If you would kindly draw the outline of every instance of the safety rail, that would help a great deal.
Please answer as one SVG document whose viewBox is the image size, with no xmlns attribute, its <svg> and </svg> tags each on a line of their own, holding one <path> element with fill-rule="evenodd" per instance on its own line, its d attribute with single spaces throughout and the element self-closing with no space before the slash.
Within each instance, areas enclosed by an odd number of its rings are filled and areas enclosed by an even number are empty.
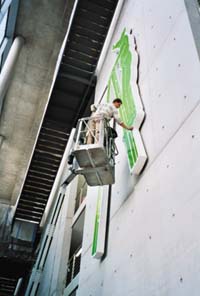
<svg viewBox="0 0 200 296">
<path fill-rule="evenodd" d="M 104 131 L 106 124 L 106 120 L 99 116 L 97 117 L 89 117 L 83 118 L 78 121 L 76 137 L 75 147 L 78 147 L 84 145 L 88 145 L 95 144 L 100 143 L 98 144 L 103 144 Z"/>
<path fill-rule="evenodd" d="M 76 276 L 79 272 L 80 270 L 81 256 L 82 250 L 82 246 L 79 246 L 79 247 L 74 253 L 71 257 L 68 262 L 67 269 L 67 278 L 66 285 L 67 287 L 70 283 Z"/>
<path fill-rule="evenodd" d="M 92 116 L 94 117 L 89 117 L 83 118 L 78 121 L 78 123 L 75 136 L 75 141 L 74 150 L 84 149 L 87 147 L 88 149 L 94 147 L 98 146 L 102 146 L 105 148 L 108 158 L 111 162 L 112 165 L 114 165 L 114 156 L 118 154 L 118 151 L 116 146 L 114 142 L 114 139 L 117 135 L 113 128 L 110 127 L 108 120 L 107 120 L 101 116 Z"/>
<path fill-rule="evenodd" d="M 117 135 L 116 131 L 110 127 L 108 122 L 105 118 L 99 117 L 91 117 L 79 119 L 74 138 L 74 145 L 69 156 L 68 164 L 72 166 L 68 168 L 71 172 L 62 185 L 67 185 L 78 175 L 83 175 L 86 181 L 89 186 L 100 186 L 107 185 L 115 183 L 115 156 L 119 153 L 115 144 L 115 139 Z"/>
</svg>

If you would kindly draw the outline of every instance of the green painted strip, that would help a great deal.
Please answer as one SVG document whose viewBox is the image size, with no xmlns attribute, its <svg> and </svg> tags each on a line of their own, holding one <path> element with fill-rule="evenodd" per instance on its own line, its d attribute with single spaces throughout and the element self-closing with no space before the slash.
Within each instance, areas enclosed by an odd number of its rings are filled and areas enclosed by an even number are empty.
<svg viewBox="0 0 200 296">
<path fill-rule="evenodd" d="M 99 227 L 100 211 L 101 209 L 100 204 L 101 206 L 102 192 L 102 188 L 99 187 L 98 190 L 98 195 L 96 211 L 95 222 L 94 231 L 92 247 L 92 256 L 94 256 L 97 250 L 98 237 Z"/>
<path fill-rule="evenodd" d="M 123 104 L 119 110 L 121 119 L 128 125 L 132 125 L 135 119 L 136 115 L 136 109 L 134 101 L 134 97 L 132 92 L 131 81 L 132 57 L 132 52 L 131 54 L 128 35 L 126 33 L 126 29 L 124 29 L 122 33 L 120 38 L 113 47 L 114 50 L 118 48 L 119 52 L 112 70 L 108 83 L 107 102 L 111 101 L 113 98 L 113 93 L 117 97 L 122 98 Z M 132 169 L 138 158 L 138 153 L 133 135 L 132 133 L 126 130 L 123 130 L 123 136 L 130 168 Z"/>
<path fill-rule="evenodd" d="M 136 157 L 133 144 L 133 138 L 130 134 L 126 133 L 125 132 L 124 139 L 126 148 L 128 155 L 128 157 L 130 161 L 129 161 L 131 168 L 132 168 L 135 163 L 136 159 Z"/>
</svg>

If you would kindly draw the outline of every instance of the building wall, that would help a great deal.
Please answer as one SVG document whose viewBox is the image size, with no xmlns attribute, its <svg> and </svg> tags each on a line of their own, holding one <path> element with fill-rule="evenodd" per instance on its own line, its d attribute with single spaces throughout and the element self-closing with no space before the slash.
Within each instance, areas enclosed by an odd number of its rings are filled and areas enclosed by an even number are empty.
<svg viewBox="0 0 200 296">
<path fill-rule="evenodd" d="M 41 295 L 62 295 L 66 285 L 67 269 L 67 264 L 70 250 L 71 234 L 71 228 L 74 211 L 76 193 L 77 183 L 77 178 L 67 188 L 61 187 L 58 193 L 54 197 L 54 203 L 43 231 L 42 238 L 38 249 L 39 249 L 36 261 L 33 268 L 26 291 L 26 296 Z"/>
<path fill-rule="evenodd" d="M 139 76 L 139 85 L 146 116 L 141 132 L 148 156 L 148 163 L 141 175 L 137 178 L 130 174 L 123 142 L 121 128 L 117 127 L 118 134 L 117 145 L 120 153 L 116 160 L 116 182 L 112 187 L 112 194 L 107 253 L 103 260 L 94 259 L 91 254 L 97 196 L 97 189 L 91 187 L 88 191 L 83 244 L 83 249 L 79 283 L 78 296 L 119 296 L 124 295 L 128 296 L 137 295 L 141 296 L 166 295 L 199 295 L 200 281 L 200 265 L 198 260 L 200 253 L 200 239 L 198 233 L 200 202 L 198 197 L 200 192 L 199 180 L 200 170 L 200 163 L 199 150 L 200 146 L 199 123 L 200 109 L 199 100 L 200 86 L 199 82 L 200 64 L 184 0 L 168 1 L 148 0 L 126 0 L 124 5 L 102 69 L 98 79 L 96 94 L 96 102 L 100 98 L 109 78 L 116 56 L 112 51 L 112 46 L 119 38 L 124 28 L 132 30 L 136 40 L 140 57 Z"/>
<path fill-rule="evenodd" d="M 52 241 L 49 247 L 49 250 L 47 254 L 46 260 L 43 271 L 40 278 L 40 284 L 37 295 L 61 295 L 64 289 L 66 284 L 67 268 L 67 263 L 70 249 L 71 231 L 71 227 L 74 209 L 76 189 L 76 179 L 67 190 L 61 190 L 65 195 L 62 208 L 53 234 Z"/>
<path fill-rule="evenodd" d="M 161 4 L 159 0 L 126 0 L 123 7 L 102 68 L 99 74 L 96 92 L 97 103 L 107 84 L 117 55 L 112 51 L 112 47 L 120 37 L 124 28 L 136 38 L 137 48 L 140 57 L 139 72 L 139 86 L 146 117 L 141 129 L 141 133 L 148 156 L 148 162 L 141 175 L 137 177 L 130 173 L 123 138 L 122 128 L 116 127 L 119 136 L 116 142 L 120 154 L 116 159 L 116 181 L 112 188 L 109 228 L 104 257 L 99 260 L 91 256 L 98 191 L 98 187 L 88 187 L 83 239 L 83 246 L 78 290 L 76 296 L 134 296 L 160 296 L 199 295 L 200 283 L 200 265 L 199 261 L 200 249 L 200 239 L 198 233 L 200 202 L 198 198 L 200 191 L 199 179 L 200 171 L 200 159 L 199 154 L 200 142 L 199 125 L 200 107 L 199 100 L 200 86 L 199 82 L 200 68 L 199 59 L 184 0 L 173 0 L 165 1 Z M 43 269 L 33 270 L 29 286 L 34 282 L 34 290 L 41 282 L 36 295 L 61 295 L 64 289 L 66 277 L 67 259 L 69 253 L 73 215 L 74 195 L 76 188 L 75 182 L 67 190 L 67 195 L 55 229 L 52 242 Z M 63 295 L 68 296 L 67 288 Z M 31 295 L 35 295 L 35 289 Z M 103 198 L 108 198 L 106 194 Z"/>
</svg>

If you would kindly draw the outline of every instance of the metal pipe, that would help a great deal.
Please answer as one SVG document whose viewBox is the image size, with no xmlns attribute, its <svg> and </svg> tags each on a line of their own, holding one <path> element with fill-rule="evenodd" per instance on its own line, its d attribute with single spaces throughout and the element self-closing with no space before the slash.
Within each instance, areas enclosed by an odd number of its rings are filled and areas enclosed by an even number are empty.
<svg viewBox="0 0 200 296">
<path fill-rule="evenodd" d="M 21 37 L 16 37 L 12 45 L 6 60 L 4 64 L 3 68 L 0 74 L 0 115 L 2 108 L 4 99 L 10 83 L 14 69 L 15 65 L 21 49 L 24 43 L 24 39 Z"/>
<path fill-rule="evenodd" d="M 15 296 L 19 295 L 19 291 L 23 280 L 22 276 L 21 278 L 19 278 L 14 292 L 13 296 Z"/>
</svg>

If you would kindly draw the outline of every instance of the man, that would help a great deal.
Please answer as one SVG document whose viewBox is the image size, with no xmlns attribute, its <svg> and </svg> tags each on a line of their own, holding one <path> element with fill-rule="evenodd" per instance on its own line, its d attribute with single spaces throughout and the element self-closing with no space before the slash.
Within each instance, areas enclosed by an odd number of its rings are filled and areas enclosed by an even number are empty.
<svg viewBox="0 0 200 296">
<path fill-rule="evenodd" d="M 93 111 L 91 118 L 95 117 L 96 118 L 101 117 L 99 118 L 103 118 L 109 121 L 113 118 L 114 118 L 117 123 L 124 128 L 128 130 L 133 130 L 133 127 L 129 127 L 120 119 L 118 111 L 122 104 L 122 100 L 118 98 L 115 98 L 112 103 L 107 103 L 99 104 L 97 107 L 94 105 L 91 106 L 91 111 Z M 87 139 L 87 144 L 90 144 L 94 142 L 94 136 L 98 141 L 99 127 L 99 120 L 97 119 L 91 119 L 89 126 L 92 131 L 93 132 L 89 132 Z"/>
</svg>

